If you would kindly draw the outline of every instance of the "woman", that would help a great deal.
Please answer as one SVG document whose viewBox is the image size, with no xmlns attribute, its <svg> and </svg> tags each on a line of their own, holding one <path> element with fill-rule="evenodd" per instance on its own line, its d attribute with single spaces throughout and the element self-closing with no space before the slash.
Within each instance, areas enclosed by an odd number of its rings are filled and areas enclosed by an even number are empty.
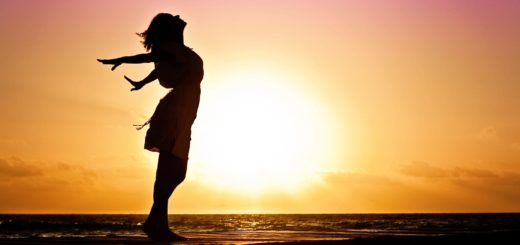
<svg viewBox="0 0 520 245">
<path fill-rule="evenodd" d="M 154 202 L 149 215 L 143 226 L 143 231 L 153 240 L 168 241 L 185 240 L 185 238 L 174 233 L 168 228 L 168 200 L 175 189 L 185 178 L 186 174 L 191 131 L 191 127 L 196 117 L 200 96 L 200 86 L 203 76 L 203 61 L 194 51 L 184 45 L 183 33 L 186 23 L 180 17 L 165 13 L 161 13 L 154 17 L 147 30 L 139 34 L 143 39 L 143 44 L 148 53 L 111 59 L 99 59 L 100 63 L 112 65 L 112 70 L 124 63 L 139 63 L 154 62 L 155 68 L 147 77 L 140 81 L 134 81 L 125 76 L 126 80 L 133 85 L 132 91 L 141 89 L 145 85 L 157 79 L 162 86 L 171 89 L 167 95 L 160 101 L 153 115 L 148 122 L 141 126 L 149 125 L 145 140 L 145 149 L 159 153 L 159 157 L 153 196 Z"/>
</svg>

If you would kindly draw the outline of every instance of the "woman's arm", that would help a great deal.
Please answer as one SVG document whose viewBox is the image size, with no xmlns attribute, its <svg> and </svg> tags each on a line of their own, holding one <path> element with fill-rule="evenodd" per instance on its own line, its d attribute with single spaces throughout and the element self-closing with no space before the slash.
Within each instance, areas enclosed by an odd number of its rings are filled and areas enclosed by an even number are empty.
<svg viewBox="0 0 520 245">
<path fill-rule="evenodd" d="M 110 69 L 113 71 L 114 70 L 120 65 L 124 63 L 136 64 L 143 63 L 155 62 L 158 61 L 157 55 L 153 55 L 152 53 L 146 53 L 142 54 L 139 54 L 131 56 L 125 56 L 117 58 L 111 59 L 96 59 L 103 64 L 105 64 L 113 65 L 114 66 Z"/>
<path fill-rule="evenodd" d="M 147 63 L 157 61 L 154 59 L 154 55 L 151 54 L 153 53 L 146 53 L 142 54 L 139 54 L 131 56 L 126 56 L 118 58 L 119 59 L 121 63 L 129 63 L 134 64 L 143 63 Z"/>
<path fill-rule="evenodd" d="M 155 69 L 151 71 L 149 75 L 142 80 L 138 82 L 139 81 L 134 81 L 129 78 L 126 76 L 123 77 L 135 88 L 130 89 L 132 90 L 131 91 L 139 90 L 140 89 L 145 85 L 157 79 L 157 74 L 155 70 Z"/>
</svg>

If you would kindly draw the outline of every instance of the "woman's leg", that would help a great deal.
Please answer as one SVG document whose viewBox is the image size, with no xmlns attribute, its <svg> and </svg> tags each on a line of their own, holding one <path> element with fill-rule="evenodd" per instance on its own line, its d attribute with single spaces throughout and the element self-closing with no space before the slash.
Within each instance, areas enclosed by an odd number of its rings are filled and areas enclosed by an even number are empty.
<svg viewBox="0 0 520 245">
<path fill-rule="evenodd" d="M 169 230 L 168 225 L 168 200 L 175 189 L 185 178 L 187 169 L 187 160 L 175 156 L 168 152 L 160 152 L 159 157 L 153 194 L 154 202 L 147 220 L 145 224 L 153 230 Z"/>
</svg>

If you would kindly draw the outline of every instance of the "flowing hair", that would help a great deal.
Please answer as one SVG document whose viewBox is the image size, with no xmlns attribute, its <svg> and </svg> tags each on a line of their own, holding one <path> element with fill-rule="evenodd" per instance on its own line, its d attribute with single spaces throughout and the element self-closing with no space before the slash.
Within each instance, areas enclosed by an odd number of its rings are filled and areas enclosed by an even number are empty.
<svg viewBox="0 0 520 245">
<path fill-rule="evenodd" d="M 183 44 L 183 31 L 186 24 L 178 15 L 174 16 L 168 13 L 158 13 L 152 20 L 147 30 L 141 33 L 136 34 L 142 38 L 143 38 L 142 43 L 145 49 L 148 51 L 152 50 L 154 46 L 160 45 L 162 43 L 171 41 Z"/>
</svg>

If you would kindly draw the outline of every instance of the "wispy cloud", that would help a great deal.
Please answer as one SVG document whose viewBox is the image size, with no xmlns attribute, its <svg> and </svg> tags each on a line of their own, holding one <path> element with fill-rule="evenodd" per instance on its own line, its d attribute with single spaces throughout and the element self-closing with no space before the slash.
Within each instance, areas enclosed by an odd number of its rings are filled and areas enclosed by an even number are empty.
<svg viewBox="0 0 520 245">
<path fill-rule="evenodd" d="M 443 178 L 449 176 L 449 172 L 443 169 L 436 167 L 432 166 L 428 163 L 424 162 L 412 162 L 411 164 L 403 165 L 402 164 L 400 172 L 406 175 L 419 177 L 430 178 Z"/>
<path fill-rule="evenodd" d="M 12 158 L 0 159 L 0 175 L 11 177 L 19 177 L 38 176 L 43 174 L 42 169 L 38 166 L 32 165 L 18 158 Z"/>
<path fill-rule="evenodd" d="M 341 171 L 337 172 L 328 172 L 320 173 L 320 175 L 326 182 L 331 184 L 360 185 L 366 185 L 383 184 L 383 185 L 396 183 L 390 178 L 385 176 L 374 174 L 354 172 L 344 172 Z"/>
<path fill-rule="evenodd" d="M 9 179 L 26 177 L 35 178 L 51 178 L 55 180 L 59 178 L 67 179 L 67 177 L 73 178 L 77 181 L 83 181 L 90 182 L 97 177 L 96 172 L 81 165 L 61 162 L 28 161 L 17 157 L 11 157 L 9 158 L 0 158 L 0 176 Z M 76 179 L 79 175 L 80 179 Z"/>
<path fill-rule="evenodd" d="M 454 168 L 454 169 L 450 171 L 452 177 L 461 177 L 480 178 L 497 178 L 501 177 L 497 174 L 489 170 L 483 169 L 472 169 L 457 167 Z"/>
<path fill-rule="evenodd" d="M 495 127 L 491 126 L 487 127 L 485 127 L 481 129 L 477 135 L 477 139 L 484 141 L 497 141 L 499 137 L 498 136 L 497 130 Z"/>
<path fill-rule="evenodd" d="M 27 146 L 27 142 L 25 140 L 13 139 L 0 139 L 0 146 L 4 147 L 7 146 Z"/>
<path fill-rule="evenodd" d="M 520 186 L 520 174 L 515 172 L 493 171 L 488 169 L 472 168 L 459 167 L 445 168 L 436 167 L 426 162 L 412 162 L 414 163 L 402 165 L 399 172 L 407 176 L 408 176 L 426 179 L 443 179 L 455 182 L 456 183 L 471 182 L 478 181 L 485 185 L 507 185 Z"/>
</svg>

